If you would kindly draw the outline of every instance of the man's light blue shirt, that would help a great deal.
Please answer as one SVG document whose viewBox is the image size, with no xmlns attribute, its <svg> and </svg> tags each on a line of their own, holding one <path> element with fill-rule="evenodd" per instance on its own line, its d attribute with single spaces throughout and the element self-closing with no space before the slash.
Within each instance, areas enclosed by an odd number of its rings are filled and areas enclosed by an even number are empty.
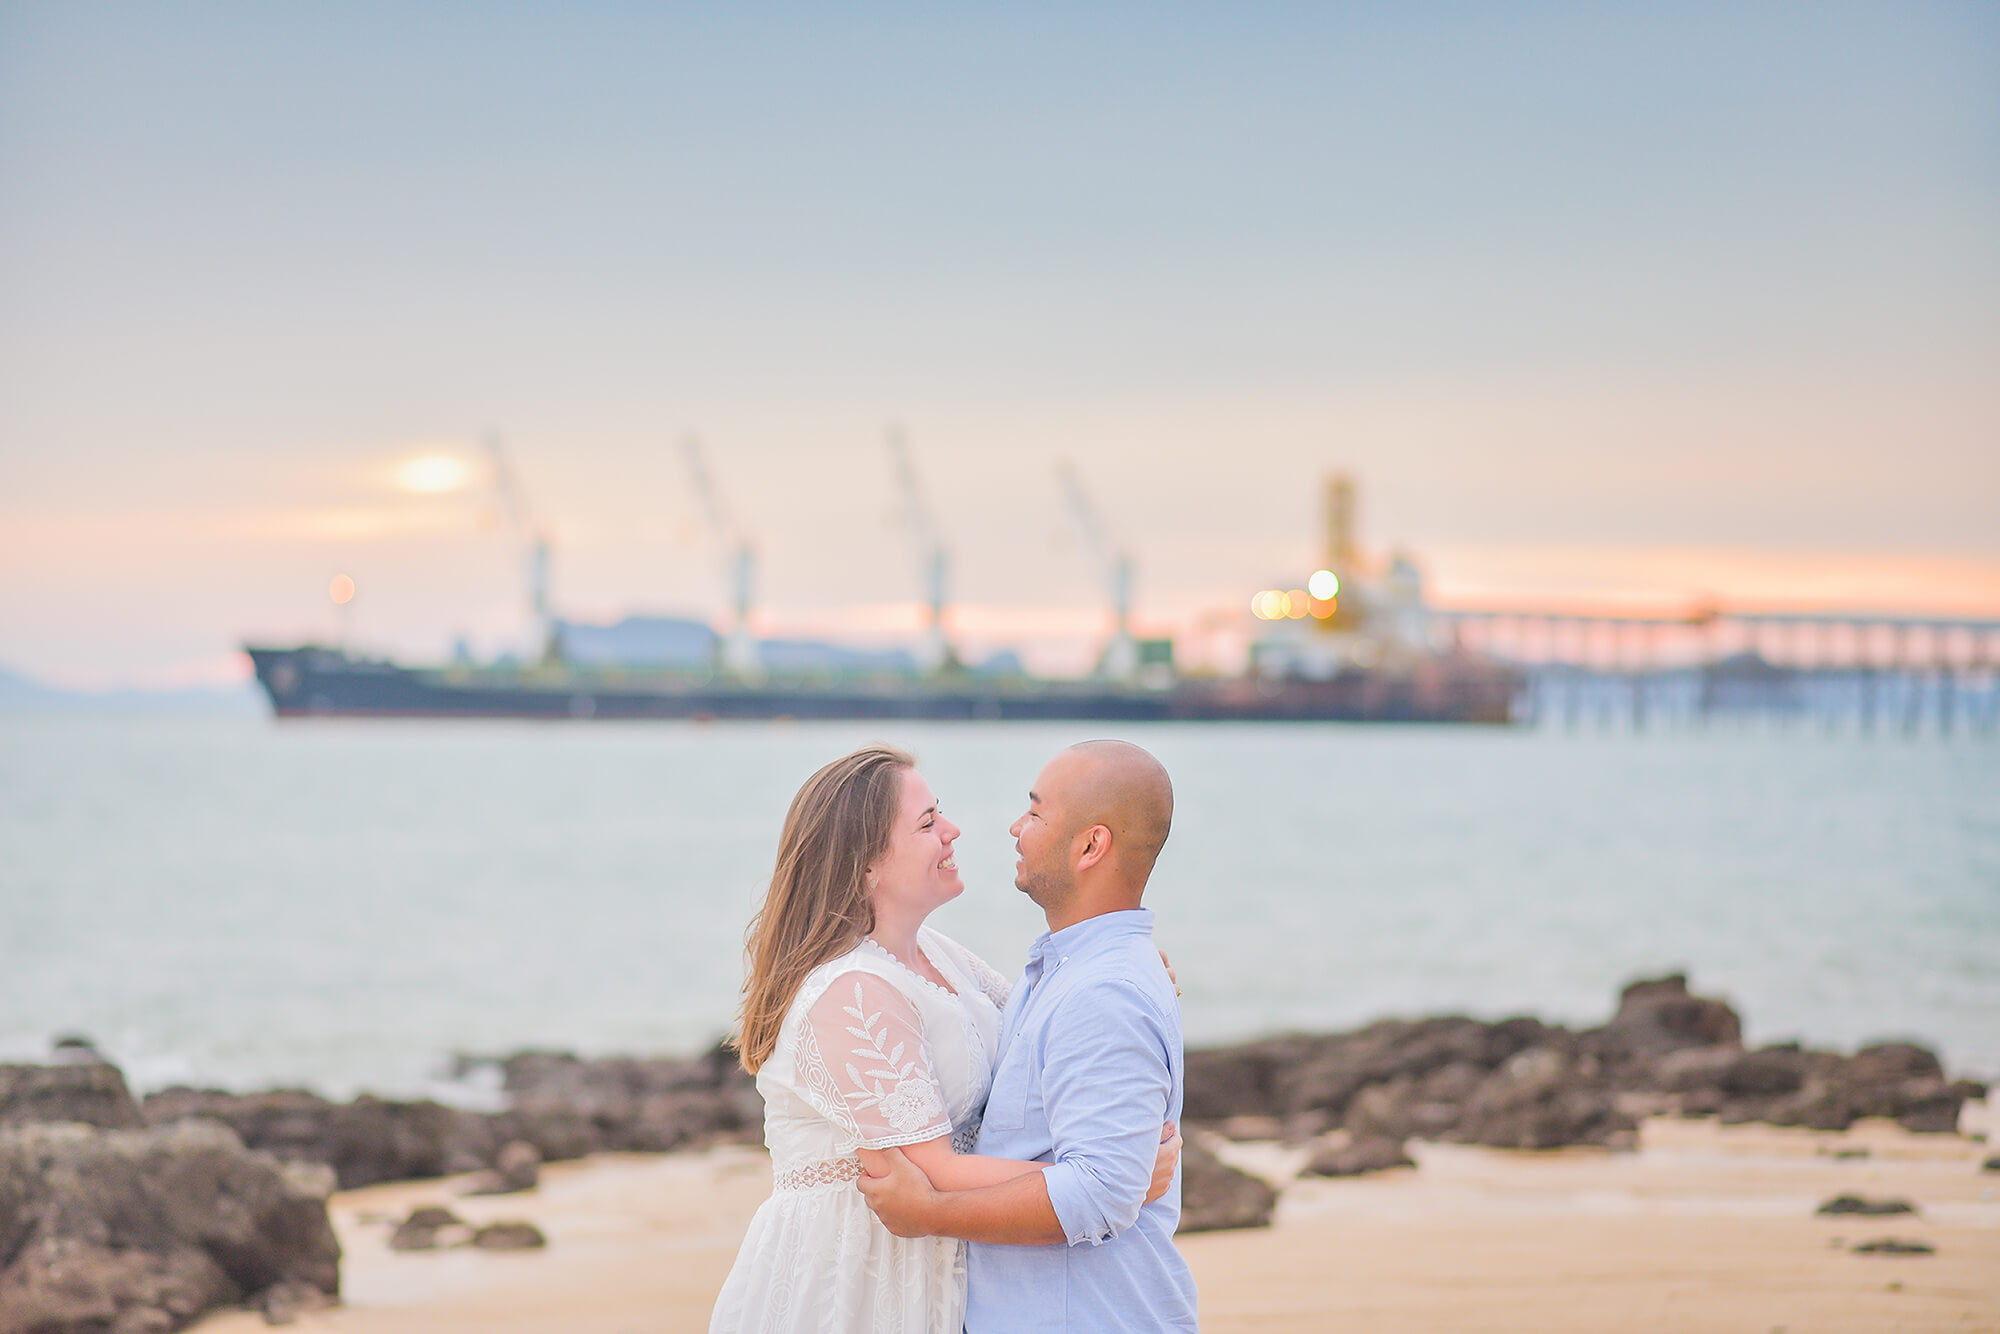
<svg viewBox="0 0 2000 1334">
<path fill-rule="evenodd" d="M 1142 908 L 1094 917 L 1038 939 L 1005 1009 L 997 1068 L 976 1148 L 983 1155 L 1053 1163 L 1043 1177 L 1068 1244 L 1026 1247 L 973 1243 L 968 1248 L 967 1334 L 1061 1331 L 1101 1334 L 1196 1330 L 1196 1294 L 1191 1274 L 1172 1242 L 1180 1211 L 1180 1177 L 1160 1200 L 1146 1204 L 1163 1122 L 1181 1117 L 1184 1068 L 1179 1011 L 1173 987 L 1151 938 L 1154 913 Z"/>
</svg>

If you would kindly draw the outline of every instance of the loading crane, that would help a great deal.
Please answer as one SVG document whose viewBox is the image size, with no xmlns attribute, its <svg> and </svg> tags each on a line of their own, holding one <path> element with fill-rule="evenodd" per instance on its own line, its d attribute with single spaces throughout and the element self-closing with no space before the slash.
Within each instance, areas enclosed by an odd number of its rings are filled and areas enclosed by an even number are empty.
<svg viewBox="0 0 2000 1334">
<path fill-rule="evenodd" d="M 493 486 L 512 536 L 524 546 L 533 656 L 546 665 L 561 657 L 560 639 L 550 612 L 549 588 L 550 570 L 550 541 L 547 528 L 534 518 L 515 476 L 499 431 L 488 431 L 483 442 L 491 464 Z"/>
<path fill-rule="evenodd" d="M 750 627 L 755 571 L 755 551 L 753 543 L 732 515 L 714 481 L 698 437 L 691 432 L 682 439 L 682 450 L 688 466 L 691 482 L 728 573 L 729 593 L 732 619 L 728 635 L 720 644 L 721 664 L 726 670 L 746 679 L 762 675 L 762 665 Z"/>
<path fill-rule="evenodd" d="M 885 440 L 903 500 L 904 521 L 917 548 L 920 565 L 920 578 L 927 602 L 927 623 L 919 654 L 919 667 L 926 672 L 936 672 L 958 664 L 956 656 L 946 637 L 943 623 L 947 600 L 948 558 L 943 539 L 919 482 L 901 428 L 891 425 L 885 433 Z"/>
<path fill-rule="evenodd" d="M 1057 464 L 1056 472 L 1072 515 L 1103 571 L 1114 615 L 1114 630 L 1098 662 L 1097 675 L 1122 684 L 1135 678 L 1138 665 L 1137 645 L 1130 632 L 1130 616 L 1133 562 L 1129 553 L 1113 544 L 1106 525 L 1073 467 L 1066 462 Z"/>
</svg>

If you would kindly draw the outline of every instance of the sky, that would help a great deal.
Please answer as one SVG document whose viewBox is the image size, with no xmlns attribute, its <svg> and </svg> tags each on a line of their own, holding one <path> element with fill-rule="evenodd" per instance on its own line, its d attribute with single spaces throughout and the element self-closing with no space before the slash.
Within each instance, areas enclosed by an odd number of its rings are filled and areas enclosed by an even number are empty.
<svg viewBox="0 0 2000 1334">
<path fill-rule="evenodd" d="M 724 612 L 726 573 L 678 443 L 697 432 L 729 511 L 758 547 L 758 629 L 892 643 L 918 626 L 919 564 L 882 439 L 900 424 L 952 559 L 953 628 L 976 653 L 1016 641 L 1045 663 L 1082 662 L 1107 621 L 1104 567 L 1067 512 L 1054 469 L 1073 464 L 1115 544 L 1133 555 L 1139 628 L 1188 637 L 1246 630 L 1249 595 L 1319 563 L 1321 478 L 1339 468 L 1359 479 L 1363 545 L 1415 555 L 1438 602 L 1489 605 L 1742 605 L 2000 611 L 2000 12 L 1989 4 L 934 6 L 0 4 L 0 664 L 66 686 L 176 686 L 241 676 L 240 642 L 333 637 L 414 660 L 520 644 L 527 628 L 520 540 L 492 491 L 481 439 L 499 432 L 534 520 L 552 537 L 554 605 L 571 620 Z M 327 595 L 339 573 L 359 590 L 343 611 Z"/>
</svg>

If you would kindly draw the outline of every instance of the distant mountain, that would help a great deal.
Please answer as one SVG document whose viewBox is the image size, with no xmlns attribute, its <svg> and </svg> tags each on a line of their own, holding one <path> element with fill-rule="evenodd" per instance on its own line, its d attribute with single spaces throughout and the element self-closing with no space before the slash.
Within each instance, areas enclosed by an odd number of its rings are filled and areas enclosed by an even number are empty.
<svg viewBox="0 0 2000 1334">
<path fill-rule="evenodd" d="M 50 686 L 0 666 L 0 714 L 163 713 L 256 714 L 265 711 L 264 697 L 252 681 L 224 686 L 153 691 L 130 689 L 106 691 L 72 691 Z"/>
</svg>

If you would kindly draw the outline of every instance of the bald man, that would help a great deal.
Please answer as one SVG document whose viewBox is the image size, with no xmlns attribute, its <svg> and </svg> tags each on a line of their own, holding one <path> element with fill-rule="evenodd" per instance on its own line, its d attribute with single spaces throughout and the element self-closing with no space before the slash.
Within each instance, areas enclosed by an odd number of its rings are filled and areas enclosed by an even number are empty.
<svg viewBox="0 0 2000 1334">
<path fill-rule="evenodd" d="M 1191 1275 L 1172 1242 L 1180 1211 L 1179 1176 L 1161 1199 L 1145 1203 L 1163 1122 L 1179 1119 L 1183 1100 L 1183 1042 L 1174 986 L 1152 941 L 1153 914 L 1140 900 L 1172 824 L 1172 786 L 1164 769 L 1147 751 L 1124 742 L 1093 740 L 1058 753 L 1037 777 L 1026 811 L 1011 827 L 1017 848 L 1016 885 L 1042 907 L 1048 923 L 1005 1007 L 997 1066 L 977 1144 L 978 1154 L 1049 1163 L 1048 1169 L 976 1191 L 940 1192 L 897 1150 L 888 1151 L 885 1173 L 858 1183 L 878 1217 L 898 1236 L 951 1235 L 969 1240 L 966 1334 L 1065 1331 L 1105 1334 L 1197 1330 L 1196 1295 Z"/>
</svg>

